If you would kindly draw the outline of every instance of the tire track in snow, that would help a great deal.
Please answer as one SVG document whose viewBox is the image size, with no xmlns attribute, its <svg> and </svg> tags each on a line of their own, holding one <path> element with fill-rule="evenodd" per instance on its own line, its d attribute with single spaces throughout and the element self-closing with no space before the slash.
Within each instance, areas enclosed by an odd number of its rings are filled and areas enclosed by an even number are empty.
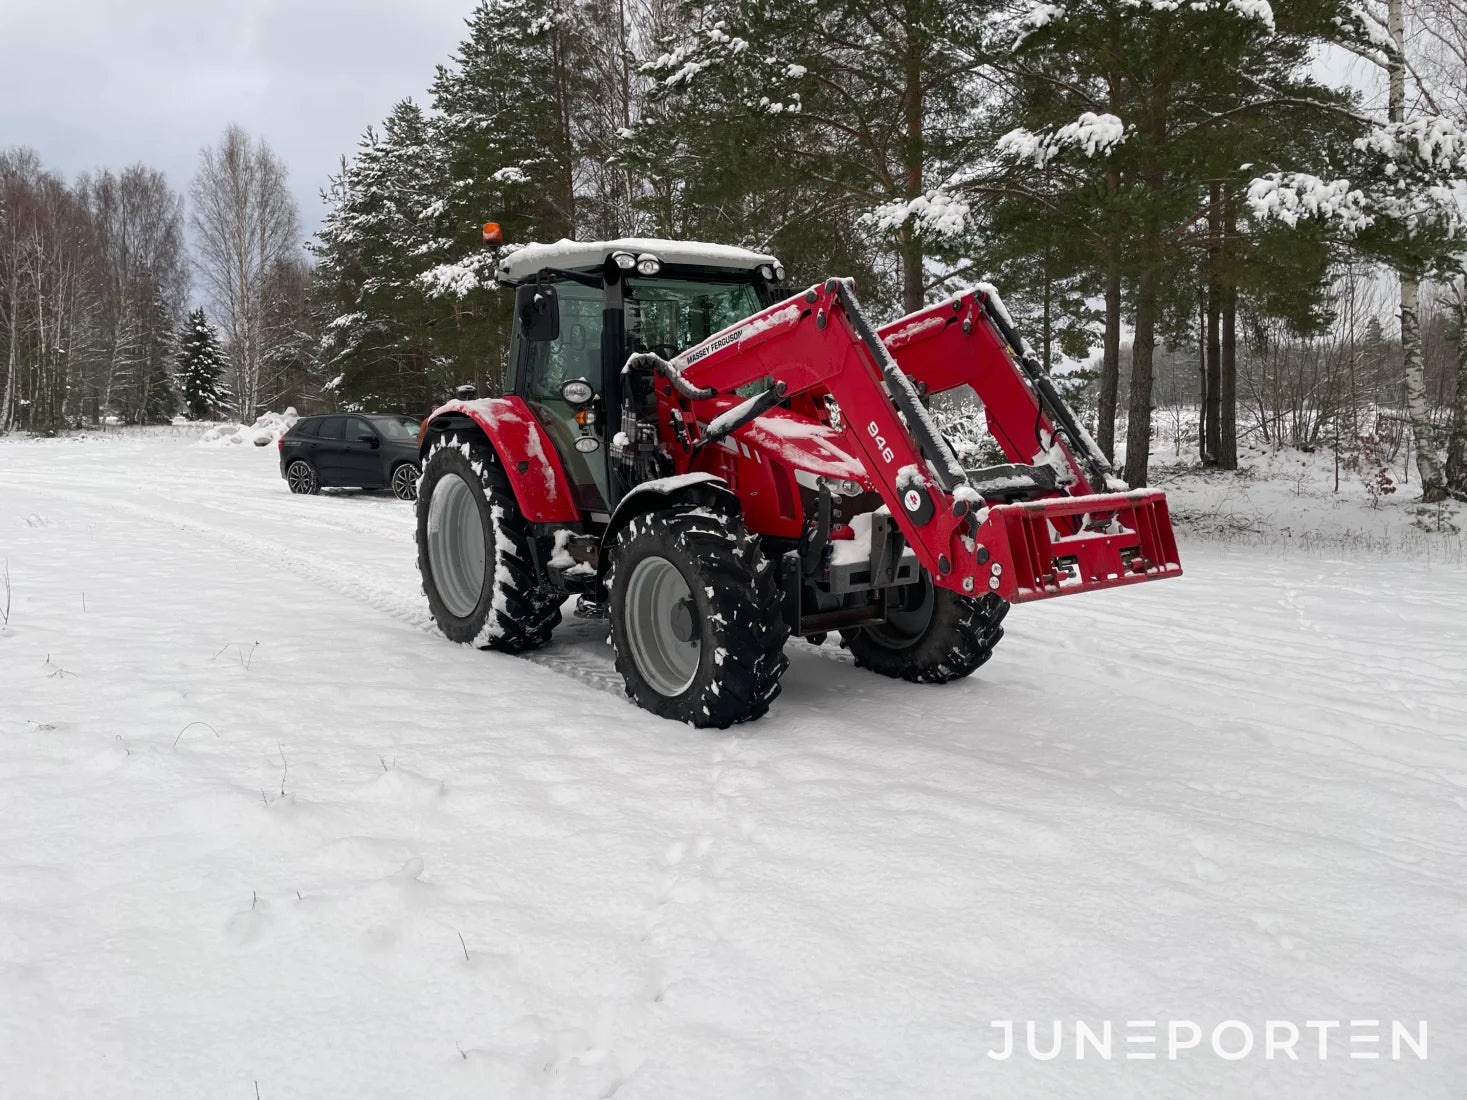
<svg viewBox="0 0 1467 1100">
<path fill-rule="evenodd" d="M 339 567 L 314 554 L 212 523 L 108 497 L 84 493 L 52 484 L 45 487 L 47 493 L 76 503 L 108 509 L 223 543 L 272 565 L 281 565 L 296 575 L 427 633 L 441 638 L 420 591 L 417 598 L 405 598 L 397 588 L 354 580 Z M 552 647 L 572 641 L 565 651 L 543 650 L 511 655 L 627 701 L 624 684 L 608 657 L 600 660 L 590 651 L 586 632 L 571 627 L 572 639 L 552 640 Z"/>
</svg>

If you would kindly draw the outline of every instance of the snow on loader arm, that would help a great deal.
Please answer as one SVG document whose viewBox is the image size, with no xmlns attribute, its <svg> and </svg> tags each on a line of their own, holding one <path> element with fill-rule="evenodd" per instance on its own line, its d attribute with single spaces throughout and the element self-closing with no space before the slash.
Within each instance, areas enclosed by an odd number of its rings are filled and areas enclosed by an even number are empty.
<svg viewBox="0 0 1467 1100">
<path fill-rule="evenodd" d="M 716 417 L 703 440 L 685 428 L 678 435 L 685 453 L 726 436 L 768 412 L 771 392 L 781 399 L 832 397 L 839 411 L 843 446 L 859 458 L 905 541 L 938 586 L 969 596 L 989 591 L 1012 603 L 1178 576 L 1181 569 L 1164 494 L 1154 490 L 1127 491 L 1034 359 L 1026 354 L 995 292 L 983 287 L 875 330 L 866 318 L 848 280 L 832 279 L 748 318 L 657 367 L 672 383 L 659 391 L 663 422 L 698 425 L 695 404 L 766 378 L 771 389 Z M 985 403 L 990 430 L 1014 465 L 965 471 L 924 405 L 924 396 L 968 384 Z"/>
</svg>

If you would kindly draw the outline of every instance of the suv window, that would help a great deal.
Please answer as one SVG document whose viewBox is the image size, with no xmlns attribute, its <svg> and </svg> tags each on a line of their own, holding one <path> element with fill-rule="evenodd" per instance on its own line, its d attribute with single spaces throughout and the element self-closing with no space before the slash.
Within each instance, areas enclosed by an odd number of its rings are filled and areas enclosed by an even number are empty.
<svg viewBox="0 0 1467 1100">
<path fill-rule="evenodd" d="M 293 438 L 300 438 L 305 439 L 316 438 L 322 421 L 318 418 L 301 419 L 288 434 Z"/>
<path fill-rule="evenodd" d="M 383 436 L 392 439 L 416 439 L 420 428 L 420 423 L 408 417 L 384 417 L 373 420 L 374 425 Z"/>
<path fill-rule="evenodd" d="M 343 440 L 346 417 L 327 417 L 321 423 L 319 438 L 323 440 Z"/>
<path fill-rule="evenodd" d="M 346 440 L 353 442 L 370 442 L 377 438 L 374 430 L 365 420 L 356 417 L 346 419 Z"/>
</svg>

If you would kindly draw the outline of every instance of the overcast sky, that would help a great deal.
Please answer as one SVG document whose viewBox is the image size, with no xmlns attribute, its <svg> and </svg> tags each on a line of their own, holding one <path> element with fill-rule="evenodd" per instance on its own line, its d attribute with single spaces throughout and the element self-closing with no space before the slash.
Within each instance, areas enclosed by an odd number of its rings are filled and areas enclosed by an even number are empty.
<svg viewBox="0 0 1467 1100">
<path fill-rule="evenodd" d="M 397 100 L 409 95 L 424 102 L 435 64 L 446 61 L 461 39 L 473 0 L 7 0 L 0 0 L 0 147 L 33 146 L 46 166 L 73 178 L 79 171 L 142 161 L 165 171 L 176 188 L 186 190 L 201 149 L 233 121 L 267 140 L 287 164 L 308 233 L 315 228 L 323 211 L 318 194 L 343 153 L 351 152 L 366 125 L 379 123 Z"/>
</svg>

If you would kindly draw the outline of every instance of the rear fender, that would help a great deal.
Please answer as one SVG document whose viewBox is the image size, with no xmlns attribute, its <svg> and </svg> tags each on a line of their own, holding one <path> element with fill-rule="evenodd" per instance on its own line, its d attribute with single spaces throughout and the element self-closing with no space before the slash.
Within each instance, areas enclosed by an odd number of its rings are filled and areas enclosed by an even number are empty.
<svg viewBox="0 0 1467 1100">
<path fill-rule="evenodd" d="M 525 520 L 536 523 L 573 523 L 582 519 L 556 449 L 523 400 L 515 395 L 492 399 L 449 402 L 434 413 L 427 424 L 420 445 L 420 458 L 426 459 L 427 453 L 438 437 L 456 432 L 477 434 L 487 440 L 505 471 Z"/>
<path fill-rule="evenodd" d="M 722 478 L 710 473 L 690 473 L 646 482 L 634 487 L 618 503 L 602 536 L 599 558 L 598 582 L 603 578 L 611 560 L 611 551 L 621 530 L 637 516 L 678 506 L 701 507 L 726 515 L 739 515 L 741 511 L 739 498 Z"/>
</svg>

